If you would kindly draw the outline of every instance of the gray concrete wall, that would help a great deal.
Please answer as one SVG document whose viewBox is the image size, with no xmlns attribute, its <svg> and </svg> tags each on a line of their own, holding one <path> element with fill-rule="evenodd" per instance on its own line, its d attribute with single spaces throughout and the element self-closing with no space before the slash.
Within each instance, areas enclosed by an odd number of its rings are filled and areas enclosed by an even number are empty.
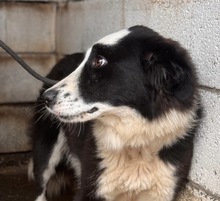
<svg viewBox="0 0 220 201">
<path fill-rule="evenodd" d="M 11 2 L 9 1 L 5 2 L 1 0 L 0 3 L 0 38 L 19 54 L 28 64 L 41 74 L 45 76 L 56 62 L 56 44 L 55 40 L 56 28 L 56 14 L 57 4 L 54 2 L 41 3 L 43 2 Z M 29 103 L 30 103 L 36 100 L 41 83 L 32 77 L 23 69 L 8 55 L 0 48 L 0 129 L 0 153 L 17 152 L 27 151 L 31 149 L 27 135 L 28 125 L 32 114 Z"/>
<path fill-rule="evenodd" d="M 29 63 L 44 75 L 56 61 L 56 56 L 86 50 L 92 43 L 105 35 L 123 28 L 138 24 L 142 24 L 151 27 L 165 36 L 180 41 L 182 45 L 188 49 L 197 67 L 200 80 L 200 90 L 205 110 L 205 117 L 198 135 L 196 139 L 195 152 L 193 162 L 193 166 L 190 175 L 191 182 L 186 191 L 182 196 L 182 200 L 220 200 L 220 113 L 220 39 L 219 35 L 220 31 L 220 0 L 184 0 L 87 0 L 67 3 L 65 0 L 51 1 L 44 1 L 47 3 L 9 3 L 0 3 L 0 38 L 4 40 L 16 50 L 24 56 Z M 0 77 L 1 86 L 6 86 L 10 88 L 1 87 L 0 92 L 0 103 L 6 103 L 28 102 L 34 100 L 37 94 L 37 90 L 41 85 L 22 73 L 19 67 L 2 52 L 0 55 L 0 73 L 4 72 Z M 198 198 L 191 198 L 192 193 Z M 10 85 L 11 82 L 18 85 Z M 1 109 L 7 111 L 6 107 Z M 21 83 L 18 82 L 22 79 Z"/>
</svg>

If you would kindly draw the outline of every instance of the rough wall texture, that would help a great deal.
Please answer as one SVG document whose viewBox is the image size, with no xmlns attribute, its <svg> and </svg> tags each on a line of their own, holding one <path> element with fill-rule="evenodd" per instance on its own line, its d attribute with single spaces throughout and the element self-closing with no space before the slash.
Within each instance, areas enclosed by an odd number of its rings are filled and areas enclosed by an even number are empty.
<svg viewBox="0 0 220 201">
<path fill-rule="evenodd" d="M 56 61 L 55 46 L 56 10 L 57 5 L 53 2 L 49 3 L 33 2 L 11 2 L 9 1 L 5 2 L 1 0 L 0 3 L 0 38 L 12 48 L 31 66 L 39 73 L 45 76 Z M 0 153 L 17 152 L 27 151 L 31 149 L 27 135 L 28 123 L 31 117 L 29 109 L 30 105 L 23 107 L 28 103 L 33 102 L 37 98 L 41 83 L 33 78 L 23 69 L 9 56 L 0 48 L 0 119 Z"/>
<path fill-rule="evenodd" d="M 40 52 L 51 52 L 55 51 L 55 13 L 56 15 L 55 9 L 55 5 L 51 4 L 35 3 L 29 4 L 31 3 L 21 3 L 1 3 L 0 8 L 1 30 L 0 34 L 2 40 L 4 41 L 17 52 L 31 52 L 31 53 L 35 52 L 39 53 Z"/>
<path fill-rule="evenodd" d="M 144 0 L 87 0 L 75 2 L 67 2 L 64 0 L 53 1 L 45 0 L 46 3 L 0 3 L 0 27 L 5 27 L 0 29 L 0 38 L 4 40 L 22 54 L 26 53 L 31 54 L 30 63 L 37 67 L 42 74 L 46 73 L 55 61 L 55 52 L 59 55 L 67 54 L 78 51 L 83 51 L 99 38 L 107 34 L 123 28 L 138 24 L 142 24 L 151 27 L 165 36 L 177 40 L 189 50 L 198 69 L 201 87 L 201 94 L 205 110 L 205 116 L 199 133 L 196 139 L 195 152 L 190 178 L 193 190 L 187 191 L 181 200 L 194 200 L 186 196 L 193 193 L 197 195 L 196 200 L 220 200 L 220 139 L 219 141 L 220 130 L 220 39 L 219 35 L 220 31 L 220 0 Z M 27 101 L 32 101 L 36 96 L 36 92 L 33 85 L 34 92 L 28 98 L 22 93 L 22 89 L 26 89 L 24 80 L 21 91 L 22 97 L 19 98 L 16 92 L 20 92 L 18 88 L 10 93 L 0 88 L 0 102 Z M 6 64 L 6 60 L 0 57 L 0 71 L 6 73 L 5 68 L 14 68 L 14 64 Z M 43 71 L 41 62 L 44 54 L 49 55 L 44 65 L 48 68 Z M 20 73 L 18 73 L 22 79 L 27 79 Z M 1 77 L 1 83 L 8 83 L 7 80 L 3 82 Z M 31 12 L 34 16 L 29 18 Z M 36 57 L 32 55 L 33 53 L 38 55 Z M 9 11 L 14 14 L 8 15 Z M 27 26 L 32 28 L 27 30 Z M 35 85 L 37 90 L 39 86 Z M 204 192 L 210 195 L 208 197 Z"/>
</svg>

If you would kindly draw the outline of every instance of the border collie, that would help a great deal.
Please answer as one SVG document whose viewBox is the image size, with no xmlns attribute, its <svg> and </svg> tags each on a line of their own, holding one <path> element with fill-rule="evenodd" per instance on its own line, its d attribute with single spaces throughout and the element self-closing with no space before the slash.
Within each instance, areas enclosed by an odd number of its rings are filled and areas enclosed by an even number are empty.
<svg viewBox="0 0 220 201">
<path fill-rule="evenodd" d="M 62 182 L 69 178 L 74 178 L 77 184 L 74 201 L 174 201 L 187 178 L 190 168 L 193 150 L 193 141 L 201 116 L 201 110 L 197 78 L 194 66 L 187 52 L 177 42 L 163 37 L 149 28 L 142 26 L 135 26 L 109 35 L 96 42 L 87 50 L 86 54 L 77 54 L 65 58 L 57 64 L 48 77 L 61 80 L 55 85 L 47 90 L 45 85 L 37 102 L 32 136 L 33 144 L 33 168 L 34 176 L 39 188 L 39 194 L 36 201 L 46 201 L 50 193 L 49 187 L 53 186 L 55 193 L 58 193 Z"/>
</svg>

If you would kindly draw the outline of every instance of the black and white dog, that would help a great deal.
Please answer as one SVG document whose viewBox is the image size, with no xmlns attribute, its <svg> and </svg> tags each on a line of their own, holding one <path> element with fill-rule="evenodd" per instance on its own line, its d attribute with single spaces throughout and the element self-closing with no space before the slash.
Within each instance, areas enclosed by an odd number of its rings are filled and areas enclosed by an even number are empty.
<svg viewBox="0 0 220 201">
<path fill-rule="evenodd" d="M 62 80 L 47 90 L 43 89 L 39 98 L 35 116 L 36 123 L 33 129 L 33 166 L 34 176 L 39 186 L 39 195 L 36 201 L 47 201 L 51 177 L 56 178 L 54 187 L 57 187 L 65 180 L 65 173 L 73 171 L 71 177 L 75 178 L 78 188 L 73 201 L 174 201 L 181 187 L 185 184 L 190 167 L 193 150 L 193 140 L 201 115 L 201 110 L 197 79 L 194 67 L 188 54 L 177 42 L 163 37 L 149 28 L 141 26 L 135 26 L 104 37 L 87 50 L 85 56 L 78 54 L 67 57 L 57 64 L 48 77 Z M 45 107 L 48 114 L 41 118 Z M 60 191 L 55 188 L 56 193 Z"/>
</svg>

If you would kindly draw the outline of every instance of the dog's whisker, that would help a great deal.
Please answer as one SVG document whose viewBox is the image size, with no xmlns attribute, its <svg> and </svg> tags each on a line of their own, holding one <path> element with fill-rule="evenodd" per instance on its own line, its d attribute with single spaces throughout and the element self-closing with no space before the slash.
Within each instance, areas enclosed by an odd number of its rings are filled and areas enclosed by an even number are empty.
<svg viewBox="0 0 220 201">
<path fill-rule="evenodd" d="M 73 126 L 75 130 L 75 126 L 71 125 L 73 124 L 68 123 L 67 126 L 68 130 L 72 130 Z"/>
<path fill-rule="evenodd" d="M 68 129 L 71 133 L 71 134 L 75 132 L 77 125 L 75 124 L 69 124 L 71 123 L 67 124 L 67 131 Z"/>
<path fill-rule="evenodd" d="M 82 134 L 84 134 L 85 130 L 85 126 L 84 122 L 82 122 L 82 126 L 83 130 L 82 129 Z"/>
<path fill-rule="evenodd" d="M 65 124 L 57 119 L 57 128 L 59 128 Z"/>
<path fill-rule="evenodd" d="M 37 111 L 35 111 L 35 114 L 42 113 L 43 111 L 47 112 L 47 111 L 45 107 L 42 108 Z"/>
<path fill-rule="evenodd" d="M 80 136 L 81 128 L 81 123 L 79 123 L 79 128 L 77 136 L 79 137 Z"/>
<path fill-rule="evenodd" d="M 39 122 L 41 118 L 42 119 L 45 120 L 44 117 L 45 116 L 47 115 L 46 111 L 45 113 L 42 113 L 39 117 L 34 123 L 35 124 Z"/>
</svg>

